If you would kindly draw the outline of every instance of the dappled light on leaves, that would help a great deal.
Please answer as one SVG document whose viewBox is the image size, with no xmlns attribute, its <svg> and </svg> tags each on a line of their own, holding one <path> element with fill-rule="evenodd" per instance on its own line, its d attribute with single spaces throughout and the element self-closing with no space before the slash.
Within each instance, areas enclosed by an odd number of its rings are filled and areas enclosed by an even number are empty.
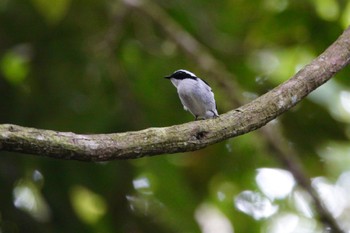
<svg viewBox="0 0 350 233">
<path fill-rule="evenodd" d="M 196 209 L 195 214 L 195 218 L 199 225 L 202 233 L 218 233 L 216 232 L 225 233 L 233 233 L 234 231 L 233 227 L 230 222 L 228 218 L 218 209 L 214 206 L 209 204 L 203 203 L 205 204 L 202 204 Z"/>
<path fill-rule="evenodd" d="M 271 200 L 278 199 L 282 199 L 286 197 L 286 196 L 290 194 L 295 184 L 295 181 L 291 173 L 285 170 L 279 169 L 265 168 L 261 168 L 257 170 L 257 172 L 256 181 L 261 191 Z"/>
<path fill-rule="evenodd" d="M 349 169 L 343 173 L 337 178 L 336 182 L 331 182 L 323 177 L 318 177 L 313 179 L 312 184 L 313 186 L 319 194 L 324 204 L 328 209 L 332 215 L 336 218 L 344 230 L 349 231 L 350 229 L 350 225 L 348 220 L 350 216 L 350 206 L 349 193 L 350 189 L 349 186 L 350 180 Z"/>
<path fill-rule="evenodd" d="M 14 85 L 18 85 L 23 83 L 23 82 L 27 77 L 29 73 L 30 69 L 30 61 L 32 54 L 31 55 L 31 50 L 29 45 L 19 45 L 14 48 L 8 51 L 1 56 L 0 57 L 0 66 L 1 72 L 8 82 Z"/>
<path fill-rule="evenodd" d="M 350 148 L 348 144 L 344 143 L 330 142 L 319 149 L 318 153 L 322 161 L 327 165 L 328 173 L 330 174 L 330 178 L 322 177 L 317 177 L 312 180 L 312 184 L 315 189 L 319 194 L 324 204 L 329 210 L 337 219 L 344 229 L 350 230 L 350 225 L 348 220 L 350 216 L 350 201 L 349 197 L 350 187 L 350 169 L 349 171 L 350 163 Z"/>
<path fill-rule="evenodd" d="M 228 153 L 231 153 L 232 151 L 232 146 L 228 141 L 225 145 L 226 148 Z"/>
<path fill-rule="evenodd" d="M 292 197 L 290 200 L 292 206 L 295 206 L 296 211 L 302 215 L 308 218 L 311 218 L 315 216 L 315 214 L 313 208 L 310 204 L 312 202 L 311 198 L 309 194 L 302 190 L 296 190 L 292 193 Z"/>
<path fill-rule="evenodd" d="M 252 217 L 256 220 L 260 220 L 266 218 L 267 218 L 274 214 L 278 211 L 278 206 L 273 204 L 269 199 L 260 193 L 247 190 L 240 193 L 235 199 L 235 204 L 236 208 L 246 214 L 251 216 Z"/>
<path fill-rule="evenodd" d="M 164 206 L 161 202 L 150 196 L 134 195 L 128 195 L 127 194 L 126 199 L 128 201 L 129 207 L 131 211 L 138 215 L 151 217 L 157 215 L 164 207 Z"/>
<path fill-rule="evenodd" d="M 154 195 L 154 180 L 151 179 L 152 175 L 146 174 L 135 178 L 132 182 L 135 192 L 136 193 L 126 195 L 126 199 L 129 205 L 130 210 L 136 214 L 140 214 L 144 216 L 152 216 L 157 214 L 164 206 Z"/>
<path fill-rule="evenodd" d="M 264 7 L 268 10 L 278 13 L 283 11 L 288 7 L 289 1 L 290 0 L 264 0 Z"/>
<path fill-rule="evenodd" d="M 210 182 L 210 192 L 214 199 L 225 206 L 231 206 L 232 204 L 232 198 L 236 192 L 236 188 L 234 183 L 230 180 L 220 175 L 215 175 Z"/>
<path fill-rule="evenodd" d="M 293 74 L 297 72 L 305 65 L 311 61 L 315 56 L 309 48 L 305 47 L 293 47 L 289 48 L 267 48 L 255 51 L 250 56 L 247 63 L 251 69 L 261 76 L 267 77 L 269 81 L 278 84 L 284 81 Z M 257 83 L 261 85 L 260 79 L 256 79 Z"/>
<path fill-rule="evenodd" d="M 265 231 L 263 232 L 270 233 L 322 233 L 323 231 L 319 226 L 315 220 L 303 217 L 299 215 L 291 213 L 284 213 L 275 217 L 268 223 Z"/>
<path fill-rule="evenodd" d="M 348 115 L 349 117 L 350 115 L 350 91 L 341 91 L 340 94 L 340 102 L 343 109 Z"/>
<path fill-rule="evenodd" d="M 13 203 L 15 207 L 27 213 L 37 221 L 42 222 L 46 222 L 50 220 L 51 214 L 50 209 L 42 194 L 36 184 L 32 181 L 28 179 L 22 179 L 18 181 L 13 190 Z"/>
<path fill-rule="evenodd" d="M 248 190 L 241 192 L 235 199 L 235 204 L 236 208 L 245 213 L 251 216 L 256 220 L 265 219 L 279 212 L 279 206 L 273 202 L 276 199 L 284 199 L 292 193 L 293 188 L 295 184 L 295 180 L 289 172 L 285 170 L 273 168 L 257 168 L 256 182 L 261 192 L 255 192 Z"/>
<path fill-rule="evenodd" d="M 266 50 L 257 51 L 256 53 L 252 54 L 249 60 L 249 64 L 251 68 L 257 71 L 257 73 L 265 75 L 271 75 L 280 65 L 280 61 L 277 55 L 274 51 L 265 49 Z M 257 83 L 262 84 L 263 84 L 261 78 L 256 78 Z"/>
<path fill-rule="evenodd" d="M 107 210 L 107 206 L 103 197 L 96 193 L 82 186 L 76 186 L 71 189 L 70 194 L 71 203 L 74 209 L 76 214 L 80 219 L 82 221 L 87 224 L 95 224 L 106 214 Z"/>
<path fill-rule="evenodd" d="M 320 18 L 324 19 L 325 20 L 333 21 L 339 18 L 339 3 L 335 0 L 314 0 L 312 1 L 315 5 L 316 11 Z"/>
<path fill-rule="evenodd" d="M 350 25 L 350 2 L 347 2 L 347 3 L 344 9 L 343 10 L 342 17 L 340 18 L 341 24 L 342 25 L 344 29 Z"/>
<path fill-rule="evenodd" d="M 38 184 L 43 185 L 44 179 L 43 174 L 38 170 L 34 170 L 32 176 L 33 181 Z"/>
<path fill-rule="evenodd" d="M 350 89 L 335 80 L 331 80 L 326 86 L 322 86 L 308 97 L 313 101 L 323 106 L 325 106 L 335 119 L 343 122 L 350 123 Z"/>
<path fill-rule="evenodd" d="M 32 0 L 33 4 L 37 9 L 39 13 L 40 13 L 49 24 L 54 24 L 59 22 L 66 14 L 69 9 L 69 7 L 71 0 L 57 0 L 53 1 L 39 0 Z"/>
<path fill-rule="evenodd" d="M 322 161 L 327 165 L 328 172 L 334 177 L 336 177 L 345 172 L 349 171 L 350 163 L 350 147 L 347 143 L 335 142 L 330 142 L 326 144 L 319 148 L 318 153 L 321 160 Z"/>
<path fill-rule="evenodd" d="M 350 204 L 348 200 L 348 194 L 346 194 L 342 188 L 332 184 L 328 182 L 325 178 L 321 177 L 318 177 L 313 179 L 312 184 L 313 186 L 319 194 L 325 205 L 334 217 L 338 218 L 343 212 L 345 207 Z"/>
<path fill-rule="evenodd" d="M 306 192 L 298 188 L 294 188 L 295 184 L 293 177 L 286 171 L 280 169 L 262 168 L 258 170 L 256 178 L 257 185 L 261 190 L 261 192 L 256 192 L 249 190 L 243 191 L 235 197 L 235 207 L 240 211 L 248 215 L 257 220 L 265 220 L 266 232 L 272 232 L 279 233 L 291 232 L 295 233 L 300 232 L 323 232 L 322 227 L 314 220 L 315 212 L 310 195 Z M 337 220 L 343 229 L 350 229 L 350 225 L 347 220 L 350 215 L 350 204 L 348 196 L 350 189 L 350 177 L 348 169 L 345 168 L 334 184 L 323 177 L 317 177 L 312 179 L 312 185 L 322 200 L 327 209 Z M 289 207 L 284 206 L 275 201 L 277 199 L 286 200 Z M 344 152 L 348 155 L 350 153 Z"/>
<path fill-rule="evenodd" d="M 146 177 L 141 177 L 137 179 L 134 179 L 133 181 L 133 185 L 135 189 L 136 190 L 141 193 L 145 194 L 149 194 L 149 195 L 153 194 L 153 192 L 150 186 L 150 182 L 148 178 Z"/>
</svg>

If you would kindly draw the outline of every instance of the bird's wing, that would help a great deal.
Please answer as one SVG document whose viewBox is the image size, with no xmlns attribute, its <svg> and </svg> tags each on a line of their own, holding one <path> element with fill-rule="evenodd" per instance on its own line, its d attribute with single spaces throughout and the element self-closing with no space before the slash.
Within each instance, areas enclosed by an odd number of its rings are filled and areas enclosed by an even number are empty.
<svg viewBox="0 0 350 233">
<path fill-rule="evenodd" d="M 212 90 L 209 84 L 204 80 L 200 79 L 199 81 L 204 85 L 202 86 L 206 86 L 204 87 L 209 91 L 211 91 Z"/>
</svg>

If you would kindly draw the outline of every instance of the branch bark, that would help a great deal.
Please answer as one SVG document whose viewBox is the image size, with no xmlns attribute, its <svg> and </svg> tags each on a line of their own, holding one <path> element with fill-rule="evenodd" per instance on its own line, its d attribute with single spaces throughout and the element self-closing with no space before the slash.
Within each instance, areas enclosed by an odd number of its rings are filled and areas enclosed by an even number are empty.
<svg viewBox="0 0 350 233">
<path fill-rule="evenodd" d="M 150 128 L 139 131 L 109 134 L 82 135 L 69 132 L 61 132 L 24 127 L 8 124 L 0 125 L 0 150 L 18 152 L 46 156 L 54 158 L 87 161 L 102 161 L 118 159 L 133 159 L 148 155 L 164 154 L 198 150 L 212 144 L 250 132 L 261 127 L 295 105 L 315 89 L 326 82 L 350 62 L 350 28 L 348 28 L 327 50 L 287 81 L 253 101 L 234 110 L 228 112 L 215 119 L 191 122 L 184 124 L 161 128 Z"/>
</svg>

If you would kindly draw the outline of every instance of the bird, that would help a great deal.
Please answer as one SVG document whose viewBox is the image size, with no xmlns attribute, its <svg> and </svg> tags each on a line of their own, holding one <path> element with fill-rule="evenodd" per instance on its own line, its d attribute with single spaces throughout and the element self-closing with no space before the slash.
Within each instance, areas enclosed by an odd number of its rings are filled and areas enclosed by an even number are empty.
<svg viewBox="0 0 350 233">
<path fill-rule="evenodd" d="M 185 110 L 190 112 L 195 118 L 195 120 L 202 120 L 206 119 L 215 118 L 219 116 L 216 108 L 216 104 L 212 90 L 208 83 L 198 77 L 193 73 L 189 71 L 183 69 L 179 69 L 170 75 L 163 78 L 169 79 L 176 88 L 181 102 Z"/>
</svg>

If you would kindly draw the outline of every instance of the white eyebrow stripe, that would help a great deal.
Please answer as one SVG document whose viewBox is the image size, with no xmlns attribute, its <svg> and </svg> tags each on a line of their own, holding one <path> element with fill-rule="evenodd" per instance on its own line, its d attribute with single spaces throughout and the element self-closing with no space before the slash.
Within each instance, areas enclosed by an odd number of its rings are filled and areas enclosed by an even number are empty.
<svg viewBox="0 0 350 233">
<path fill-rule="evenodd" d="M 181 69 L 176 71 L 177 73 L 179 71 L 184 72 L 194 77 L 197 77 L 195 74 L 187 70 Z"/>
</svg>

